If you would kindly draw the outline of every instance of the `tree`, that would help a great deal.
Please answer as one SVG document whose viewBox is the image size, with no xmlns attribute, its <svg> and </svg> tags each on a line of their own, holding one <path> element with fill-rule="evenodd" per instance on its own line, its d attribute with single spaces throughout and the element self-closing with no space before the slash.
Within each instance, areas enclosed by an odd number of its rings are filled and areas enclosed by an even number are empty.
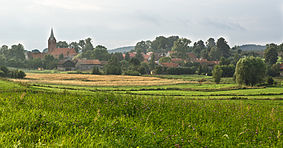
<svg viewBox="0 0 283 148">
<path fill-rule="evenodd" d="M 206 43 L 206 47 L 210 50 L 212 47 L 216 46 L 215 39 L 213 38 L 209 38 Z"/>
<path fill-rule="evenodd" d="M 150 60 L 150 65 L 149 63 L 150 70 L 156 69 L 155 68 L 155 54 L 153 53 Z"/>
<path fill-rule="evenodd" d="M 194 43 L 193 50 L 193 52 L 197 55 L 195 56 L 200 57 L 201 52 L 204 51 L 205 51 L 205 46 L 203 41 L 201 40 L 199 41 Z"/>
<path fill-rule="evenodd" d="M 145 61 L 144 60 L 144 58 L 141 51 L 140 50 L 138 51 L 137 52 L 135 56 L 135 58 L 136 58 L 141 62 Z"/>
<path fill-rule="evenodd" d="M 138 42 L 135 47 L 135 51 L 140 51 L 144 53 L 146 53 L 149 48 L 150 48 L 148 44 L 144 41 L 140 41 L 142 42 Z"/>
<path fill-rule="evenodd" d="M 259 83 L 263 82 L 264 78 L 265 78 L 266 66 L 264 62 L 258 56 L 257 58 L 253 57 L 244 57 L 246 58 L 241 58 L 237 63 L 235 72 L 236 82 L 241 85 L 245 84 L 246 85 L 253 86 Z"/>
<path fill-rule="evenodd" d="M 224 38 L 222 38 L 222 37 L 218 39 L 217 43 L 217 47 L 220 52 L 221 56 L 220 54 L 220 58 L 222 56 L 226 58 L 228 58 L 230 55 L 230 48 L 228 44 L 227 43 Z"/>
<path fill-rule="evenodd" d="M 118 59 L 115 55 L 112 55 L 112 56 L 107 65 L 106 64 L 105 73 L 109 75 L 110 74 L 116 75 L 120 75 L 122 72 L 120 63 Z"/>
<path fill-rule="evenodd" d="M 125 59 L 126 61 L 130 61 L 130 56 L 128 52 L 125 54 Z"/>
<path fill-rule="evenodd" d="M 68 44 L 66 41 L 60 41 L 56 43 L 57 48 L 68 48 L 69 45 Z"/>
<path fill-rule="evenodd" d="M 79 43 L 75 42 L 73 42 L 69 44 L 69 48 L 74 48 L 77 53 L 79 53 L 80 52 L 82 48 L 80 47 Z"/>
<path fill-rule="evenodd" d="M 82 52 L 90 51 L 94 49 L 92 43 L 92 39 L 91 38 L 87 38 L 86 40 L 85 38 L 85 42 L 80 41 L 80 43 L 78 44 L 83 45 L 84 43 L 83 49 L 82 47 Z"/>
<path fill-rule="evenodd" d="M 99 45 L 95 47 L 94 52 L 94 58 L 97 59 L 101 60 L 102 61 L 107 61 L 108 60 L 110 55 L 109 54 L 106 47 L 102 46 L 103 45 Z"/>
<path fill-rule="evenodd" d="M 92 70 L 92 74 L 96 75 L 100 75 L 101 74 L 99 70 L 99 67 L 98 66 L 94 66 Z"/>
<path fill-rule="evenodd" d="M 270 65 L 275 64 L 277 62 L 278 56 L 278 54 L 277 47 L 278 49 L 277 45 L 273 44 L 269 44 L 271 45 L 267 45 L 267 47 L 265 51 L 264 52 L 265 62 Z"/>
<path fill-rule="evenodd" d="M 174 42 L 174 44 L 172 48 L 172 50 L 178 52 L 176 53 L 182 57 L 180 58 L 184 58 L 186 57 L 186 53 L 188 48 L 188 46 L 191 42 L 190 40 L 185 38 L 181 38 Z"/>
<path fill-rule="evenodd" d="M 215 65 L 217 66 L 214 66 L 214 68 L 212 72 L 213 77 L 215 82 L 217 83 L 215 84 L 219 84 L 222 76 L 223 71 L 221 67 L 219 65 Z"/>
<path fill-rule="evenodd" d="M 212 47 L 210 51 L 209 56 L 211 60 L 219 60 L 221 56 L 221 51 L 215 46 L 213 47 Z"/>
</svg>

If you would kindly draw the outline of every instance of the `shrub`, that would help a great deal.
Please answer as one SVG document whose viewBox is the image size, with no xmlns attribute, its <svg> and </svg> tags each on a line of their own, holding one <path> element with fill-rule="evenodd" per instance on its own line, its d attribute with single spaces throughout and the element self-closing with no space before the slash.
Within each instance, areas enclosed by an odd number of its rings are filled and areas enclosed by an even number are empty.
<svg viewBox="0 0 283 148">
<path fill-rule="evenodd" d="M 267 82 L 268 85 L 272 85 L 276 83 L 275 82 L 273 78 L 272 77 L 268 77 Z"/>
<path fill-rule="evenodd" d="M 218 84 L 220 83 L 221 78 L 223 71 L 221 67 L 222 66 L 216 65 L 213 70 L 212 74 L 213 74 L 214 81 Z"/>
<path fill-rule="evenodd" d="M 92 74 L 99 75 L 102 73 L 100 72 L 98 67 L 94 66 L 96 67 L 93 67 Z"/>
<path fill-rule="evenodd" d="M 140 76 L 141 74 L 137 71 L 136 71 L 129 70 L 125 72 L 124 75 L 136 76 Z"/>
</svg>

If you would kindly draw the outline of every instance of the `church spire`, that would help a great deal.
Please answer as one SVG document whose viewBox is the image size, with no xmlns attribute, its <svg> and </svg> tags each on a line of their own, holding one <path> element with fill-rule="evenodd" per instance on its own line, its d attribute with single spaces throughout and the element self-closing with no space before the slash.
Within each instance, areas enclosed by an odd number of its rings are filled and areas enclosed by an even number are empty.
<svg viewBox="0 0 283 148">
<path fill-rule="evenodd" d="M 50 37 L 51 39 L 55 39 L 53 31 L 53 28 L 51 28 L 51 33 Z"/>
</svg>

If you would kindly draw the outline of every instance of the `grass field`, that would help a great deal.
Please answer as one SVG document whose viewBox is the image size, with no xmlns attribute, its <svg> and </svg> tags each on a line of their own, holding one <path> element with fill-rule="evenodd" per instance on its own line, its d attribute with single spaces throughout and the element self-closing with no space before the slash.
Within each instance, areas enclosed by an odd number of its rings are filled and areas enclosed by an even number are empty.
<svg viewBox="0 0 283 148">
<path fill-rule="evenodd" d="M 231 78 L 223 79 L 221 84 L 213 84 L 209 76 L 192 76 L 174 76 L 144 77 L 120 77 L 115 79 L 121 83 L 125 81 L 142 83 L 138 85 L 117 85 L 111 86 L 95 84 L 89 85 L 81 85 L 81 83 L 63 84 L 47 83 L 29 78 L 27 83 L 17 83 L 5 80 L 0 80 L 0 147 L 56 147 L 60 146 L 69 147 L 281 147 L 283 144 L 282 140 L 283 124 L 282 120 L 283 114 L 283 89 L 280 85 L 269 87 L 240 87 L 232 83 Z M 44 74 L 45 79 L 53 80 L 55 78 L 60 80 L 80 78 L 76 81 L 100 79 L 96 76 L 90 77 L 60 74 L 48 75 Z M 148 79 L 161 82 L 148 83 Z M 276 78 L 277 82 L 281 83 L 282 78 Z M 171 81 L 183 83 L 162 83 Z M 200 79 L 207 80 L 200 84 Z M 104 76 L 107 81 L 112 78 Z"/>
</svg>

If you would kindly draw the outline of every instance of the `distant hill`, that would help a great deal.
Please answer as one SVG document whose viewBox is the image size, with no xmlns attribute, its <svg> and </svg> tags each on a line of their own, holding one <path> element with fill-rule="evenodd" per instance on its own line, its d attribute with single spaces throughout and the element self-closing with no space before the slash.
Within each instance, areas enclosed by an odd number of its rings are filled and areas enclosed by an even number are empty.
<svg viewBox="0 0 283 148">
<path fill-rule="evenodd" d="M 240 49 L 244 51 L 264 51 L 266 48 L 266 46 L 259 45 L 253 44 L 247 44 L 245 45 L 239 46 Z"/>
<path fill-rule="evenodd" d="M 132 50 L 134 50 L 135 46 L 128 46 L 126 47 L 122 47 L 110 50 L 107 51 L 110 53 L 114 53 L 119 52 L 124 53 L 128 52 Z"/>
</svg>

